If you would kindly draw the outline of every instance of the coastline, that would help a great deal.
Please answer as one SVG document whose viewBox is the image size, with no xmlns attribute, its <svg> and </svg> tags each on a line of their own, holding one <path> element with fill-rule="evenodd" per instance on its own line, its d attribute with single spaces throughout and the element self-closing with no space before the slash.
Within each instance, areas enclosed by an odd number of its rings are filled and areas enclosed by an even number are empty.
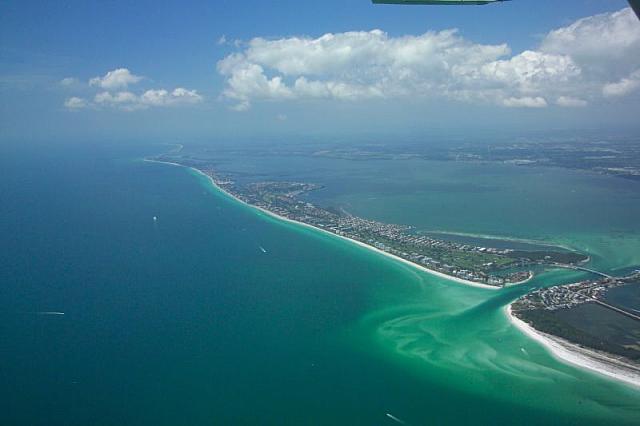
<svg viewBox="0 0 640 426">
<path fill-rule="evenodd" d="M 553 356 L 561 361 L 595 373 L 636 387 L 640 387 L 640 372 L 627 364 L 603 353 L 587 349 L 560 338 L 539 331 L 515 316 L 512 312 L 511 304 L 508 304 L 504 311 L 510 323 L 530 338 L 539 343 Z M 178 163 L 149 159 L 145 158 L 143 161 L 187 168 L 202 176 L 206 177 L 214 188 L 223 194 L 246 206 L 253 208 L 273 218 L 322 232 L 345 240 L 431 275 L 471 287 L 482 288 L 489 290 L 500 290 L 504 287 L 491 286 L 462 279 L 432 270 L 359 241 L 344 236 L 338 235 L 323 229 L 278 215 L 263 208 L 249 204 L 217 185 L 212 177 L 197 168 L 183 165 Z M 532 274 L 529 278 L 521 282 L 512 284 L 509 287 L 526 283 L 534 278 L 536 274 Z"/>
<path fill-rule="evenodd" d="M 380 254 L 426 273 L 432 275 L 472 287 L 481 288 L 491 290 L 500 290 L 504 287 L 497 287 L 475 282 L 452 276 L 430 269 L 374 247 L 363 242 L 339 235 L 317 227 L 281 216 L 263 208 L 249 204 L 217 185 L 211 176 L 194 167 L 186 166 L 178 163 L 149 159 L 145 158 L 143 161 L 182 167 L 189 169 L 207 178 L 213 186 L 227 196 L 246 206 L 253 208 L 276 219 L 313 229 L 347 241 Z M 525 281 L 509 285 L 509 287 L 527 282 L 533 279 L 533 275 Z"/>
<path fill-rule="evenodd" d="M 508 288 L 520 285 L 525 284 L 533 280 L 536 276 L 536 274 L 535 273 L 530 271 L 530 273 L 529 277 L 524 280 L 517 282 L 513 283 L 505 284 L 503 288 Z"/>
<path fill-rule="evenodd" d="M 619 381 L 632 385 L 636 387 L 640 387 L 640 371 L 632 366 L 622 361 L 602 352 L 585 348 L 561 338 L 538 331 L 530 325 L 513 314 L 512 309 L 512 304 L 505 306 L 505 313 L 510 323 L 526 335 L 541 344 L 550 353 L 556 358 L 562 361 Z"/>
</svg>

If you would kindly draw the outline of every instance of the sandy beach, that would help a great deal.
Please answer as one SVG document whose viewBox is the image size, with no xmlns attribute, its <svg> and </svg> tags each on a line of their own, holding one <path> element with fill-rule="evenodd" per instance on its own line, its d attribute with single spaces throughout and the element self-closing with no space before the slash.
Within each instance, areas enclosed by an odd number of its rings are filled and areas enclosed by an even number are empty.
<svg viewBox="0 0 640 426">
<path fill-rule="evenodd" d="M 512 314 L 511 304 L 505 308 L 505 313 L 512 324 L 525 334 L 545 347 L 556 358 L 565 362 L 632 385 L 640 387 L 640 370 L 632 366 L 601 352 L 584 348 L 558 337 L 540 332 Z M 338 235 L 320 228 L 284 217 L 262 208 L 247 203 L 217 185 L 212 177 L 196 168 L 185 166 L 177 163 L 148 159 L 144 161 L 188 168 L 208 179 L 213 186 L 227 196 L 244 205 L 258 210 L 271 217 L 328 234 L 342 239 L 417 269 L 426 273 L 468 286 L 492 290 L 499 290 L 502 288 L 473 282 L 455 277 L 429 269 L 359 241 L 343 236 Z M 523 284 L 533 279 L 533 275 L 526 280 L 511 285 Z"/>
<path fill-rule="evenodd" d="M 505 312 L 511 323 L 529 337 L 543 345 L 553 356 L 563 361 L 595 372 L 607 377 L 615 379 L 635 386 L 640 387 L 640 370 L 633 366 L 602 352 L 585 348 L 561 338 L 538 331 L 528 324 L 515 316 L 512 311 L 511 304 L 505 308 Z"/>
<path fill-rule="evenodd" d="M 311 225 L 281 216 L 263 208 L 249 204 L 225 190 L 216 184 L 212 177 L 203 172 L 197 168 L 185 166 L 177 163 L 148 159 L 143 160 L 145 161 L 188 168 L 201 175 L 207 178 L 214 187 L 229 197 L 242 204 L 258 210 L 265 214 L 277 219 L 302 226 L 337 237 L 390 258 L 396 261 L 403 263 L 426 273 L 469 286 L 493 290 L 499 290 L 502 288 L 474 282 L 449 275 L 433 270 L 427 268 L 367 244 L 344 236 L 339 235 Z M 534 277 L 529 277 L 528 279 L 518 283 L 511 284 L 511 286 L 521 284 L 529 281 Z"/>
</svg>

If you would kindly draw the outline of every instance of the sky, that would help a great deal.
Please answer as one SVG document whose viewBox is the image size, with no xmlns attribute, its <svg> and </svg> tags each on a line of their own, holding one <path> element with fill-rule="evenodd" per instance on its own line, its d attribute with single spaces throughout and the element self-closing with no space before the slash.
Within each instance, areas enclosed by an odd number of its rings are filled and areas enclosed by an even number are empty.
<svg viewBox="0 0 640 426">
<path fill-rule="evenodd" d="M 291 0 L 203 1 L 74 1 L 36 2 L 23 0 L 0 2 L 0 143 L 109 140 L 174 142 L 266 138 L 335 137 L 419 138 L 429 134 L 468 136 L 486 134 L 566 131 L 640 134 L 636 111 L 640 109 L 640 23 L 623 0 L 519 0 L 478 7 L 372 5 L 368 0 L 314 1 Z"/>
</svg>

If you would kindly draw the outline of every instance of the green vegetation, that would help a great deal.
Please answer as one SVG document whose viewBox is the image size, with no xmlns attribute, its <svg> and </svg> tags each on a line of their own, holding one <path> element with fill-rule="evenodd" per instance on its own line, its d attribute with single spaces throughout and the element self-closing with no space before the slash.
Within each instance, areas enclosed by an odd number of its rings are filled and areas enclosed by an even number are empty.
<svg viewBox="0 0 640 426">
<path fill-rule="evenodd" d="M 625 357 L 634 361 L 640 361 L 640 348 L 638 340 L 640 336 L 640 325 L 622 316 L 613 314 L 594 304 L 587 304 L 568 309 L 553 310 L 539 309 L 520 311 L 515 314 L 520 318 L 531 324 L 538 330 L 548 334 L 554 335 L 583 346 Z M 586 322 L 584 318 L 591 318 Z"/>
<path fill-rule="evenodd" d="M 551 251 L 521 251 L 515 250 L 510 253 L 510 257 L 517 258 L 524 258 L 533 261 L 552 262 L 564 264 L 576 264 L 588 260 L 588 256 L 580 253 L 565 251 L 567 252 Z"/>
</svg>

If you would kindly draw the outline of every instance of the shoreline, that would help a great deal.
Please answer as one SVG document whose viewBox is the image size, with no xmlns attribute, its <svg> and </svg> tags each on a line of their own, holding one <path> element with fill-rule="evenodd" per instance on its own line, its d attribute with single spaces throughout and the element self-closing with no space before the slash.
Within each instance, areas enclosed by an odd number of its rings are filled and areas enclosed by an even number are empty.
<svg viewBox="0 0 640 426">
<path fill-rule="evenodd" d="M 302 226 L 325 233 L 352 243 L 380 254 L 426 273 L 432 275 L 472 287 L 481 288 L 489 290 L 499 290 L 524 283 L 533 279 L 534 275 L 521 282 L 511 284 L 508 286 L 500 287 L 479 283 L 448 275 L 425 267 L 357 240 L 330 232 L 326 230 L 298 221 L 281 216 L 266 209 L 248 203 L 240 199 L 231 193 L 225 190 L 216 184 L 212 177 L 197 168 L 183 165 L 178 163 L 149 159 L 145 158 L 143 161 L 182 167 L 189 169 L 207 178 L 215 188 L 227 196 L 246 206 L 253 208 L 276 219 Z"/>
<path fill-rule="evenodd" d="M 640 388 L 640 372 L 628 365 L 603 353 L 587 349 L 555 336 L 540 332 L 514 315 L 510 303 L 504 309 L 505 315 L 510 323 L 528 337 L 542 345 L 551 355 L 560 361 L 627 384 Z M 509 287 L 526 283 L 534 279 L 536 274 L 532 274 L 529 278 L 521 282 L 502 287 L 491 286 L 462 279 L 429 269 L 417 264 L 359 241 L 327 231 L 323 229 L 278 215 L 263 208 L 249 204 L 217 185 L 212 177 L 197 168 L 183 165 L 178 163 L 149 159 L 145 158 L 143 161 L 187 168 L 202 176 L 206 177 L 214 188 L 223 194 L 244 205 L 255 209 L 275 219 L 306 227 L 344 240 L 377 253 L 431 275 L 471 287 L 481 288 L 494 291 Z"/>
<path fill-rule="evenodd" d="M 529 277 L 524 280 L 518 282 L 506 284 L 501 288 L 508 288 L 520 285 L 525 284 L 533 280 L 536 276 L 535 272 L 529 271 L 530 273 Z"/>
<path fill-rule="evenodd" d="M 523 333 L 543 346 L 552 356 L 564 362 L 596 373 L 602 376 L 622 382 L 640 388 L 640 371 L 634 367 L 601 351 L 585 348 L 562 338 L 539 331 L 513 314 L 511 303 L 505 307 L 504 312 L 512 325 L 517 328 Z"/>
</svg>

